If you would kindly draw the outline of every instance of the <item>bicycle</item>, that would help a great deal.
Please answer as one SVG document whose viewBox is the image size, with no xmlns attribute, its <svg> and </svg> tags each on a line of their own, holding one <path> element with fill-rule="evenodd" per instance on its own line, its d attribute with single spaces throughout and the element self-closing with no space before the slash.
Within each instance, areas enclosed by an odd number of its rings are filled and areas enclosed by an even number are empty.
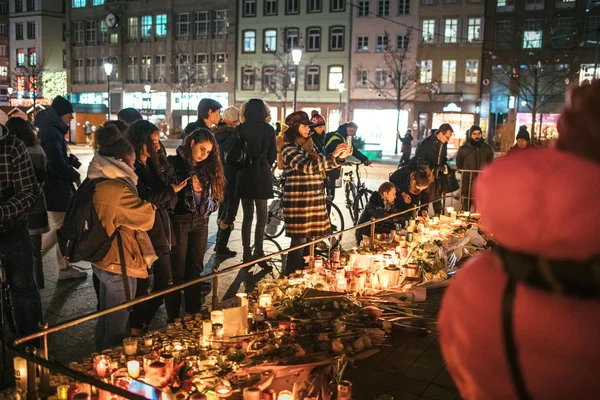
<svg viewBox="0 0 600 400">
<path fill-rule="evenodd" d="M 280 236 L 284 231 L 283 196 L 283 190 L 284 178 L 274 178 L 274 198 L 269 200 L 268 205 L 268 215 L 267 224 L 265 228 L 265 236 L 270 239 L 274 239 Z M 342 213 L 338 206 L 333 203 L 329 195 L 326 199 L 327 207 L 330 209 L 329 216 L 332 229 L 338 230 L 343 230 L 345 225 Z"/>
<path fill-rule="evenodd" d="M 343 179 L 345 183 L 345 188 L 346 206 L 350 214 L 353 224 L 356 225 L 361 213 L 365 208 L 369 201 L 373 191 L 366 188 L 365 184 L 361 180 L 359 169 L 360 163 L 347 163 L 351 165 L 355 166 L 356 171 L 354 172 L 351 170 L 343 174 Z M 356 175 L 356 184 L 354 180 L 354 175 Z"/>
</svg>

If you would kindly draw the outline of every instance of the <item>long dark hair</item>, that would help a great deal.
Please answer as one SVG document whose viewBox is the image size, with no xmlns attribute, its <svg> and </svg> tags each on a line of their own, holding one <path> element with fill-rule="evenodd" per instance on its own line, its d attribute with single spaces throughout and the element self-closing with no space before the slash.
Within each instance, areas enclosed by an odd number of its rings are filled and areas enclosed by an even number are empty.
<svg viewBox="0 0 600 400">
<path fill-rule="evenodd" d="M 96 141 L 99 147 L 99 154 L 106 157 L 112 157 L 116 159 L 122 159 L 128 155 L 135 154 L 134 149 L 130 142 L 126 140 L 115 126 L 110 125 L 102 128 L 96 132 Z"/>
<path fill-rule="evenodd" d="M 288 142 L 295 143 L 296 139 L 300 136 L 299 129 L 299 125 L 295 124 L 290 126 L 284 131 L 283 135 L 284 141 Z"/>
<path fill-rule="evenodd" d="M 13 117 L 8 120 L 5 125 L 9 132 L 9 133 L 14 135 L 22 141 L 23 141 L 26 147 L 32 147 L 38 144 L 39 140 L 35 131 L 32 125 L 27 121 L 21 118 Z"/>
<path fill-rule="evenodd" d="M 183 157 L 189 165 L 193 166 L 201 182 L 211 186 L 213 199 L 218 202 L 222 202 L 224 198 L 224 194 L 225 180 L 223 166 L 220 159 L 218 145 L 213 134 L 210 130 L 204 128 L 200 128 L 185 137 L 181 150 Z M 211 143 L 213 147 L 207 158 L 200 163 L 196 163 L 192 160 L 191 153 L 191 144 L 192 140 L 196 144 L 207 141 Z"/>
<path fill-rule="evenodd" d="M 139 158 L 143 151 L 144 146 L 145 144 L 150 155 L 150 162 L 149 167 L 154 168 L 156 173 L 163 182 L 169 183 L 174 171 L 167 160 L 166 153 L 162 151 L 156 151 L 154 148 L 154 143 L 152 142 L 151 135 L 155 133 L 159 133 L 158 127 L 154 124 L 146 120 L 138 120 L 131 124 L 125 133 L 125 136 L 129 142 L 133 145 L 136 154 L 136 158 Z"/>
</svg>

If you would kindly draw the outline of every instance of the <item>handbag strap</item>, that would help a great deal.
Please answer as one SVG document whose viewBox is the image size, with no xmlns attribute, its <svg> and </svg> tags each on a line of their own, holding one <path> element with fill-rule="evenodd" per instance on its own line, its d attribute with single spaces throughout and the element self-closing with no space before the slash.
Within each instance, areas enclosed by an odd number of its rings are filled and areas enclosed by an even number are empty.
<svg viewBox="0 0 600 400">
<path fill-rule="evenodd" d="M 121 270 L 124 286 L 126 301 L 132 300 L 132 292 L 131 288 L 126 269 L 123 244 L 122 245 L 122 240 L 119 229 L 117 232 L 117 239 L 118 247 L 120 262 Z"/>
</svg>

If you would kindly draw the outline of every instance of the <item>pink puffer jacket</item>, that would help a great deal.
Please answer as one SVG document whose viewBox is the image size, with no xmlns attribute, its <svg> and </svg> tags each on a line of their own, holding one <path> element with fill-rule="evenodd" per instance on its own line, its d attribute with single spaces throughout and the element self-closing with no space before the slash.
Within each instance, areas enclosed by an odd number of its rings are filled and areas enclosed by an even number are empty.
<svg viewBox="0 0 600 400">
<path fill-rule="evenodd" d="M 600 254 L 600 207 L 597 202 L 600 191 L 600 165 L 554 149 L 534 149 L 497 160 L 481 173 L 475 189 L 477 209 L 482 212 L 482 226 L 504 248 L 545 258 L 584 261 Z M 600 399 L 600 301 L 556 295 L 521 284 L 517 284 L 513 313 L 513 335 L 516 343 L 519 364 L 527 391 L 535 399 Z M 439 322 L 441 348 L 448 368 L 464 399 L 516 399 L 517 395 L 510 375 L 502 333 L 502 300 L 507 278 L 494 254 L 488 251 L 472 260 L 453 279 L 443 299 Z"/>
</svg>

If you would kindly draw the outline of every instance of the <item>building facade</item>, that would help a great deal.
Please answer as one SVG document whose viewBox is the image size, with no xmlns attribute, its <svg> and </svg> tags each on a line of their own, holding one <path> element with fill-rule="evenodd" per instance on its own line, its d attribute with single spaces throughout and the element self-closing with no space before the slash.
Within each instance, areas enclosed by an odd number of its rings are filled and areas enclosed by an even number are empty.
<svg viewBox="0 0 600 400">
<path fill-rule="evenodd" d="M 375 146 L 381 149 L 398 151 L 397 130 L 401 133 L 412 127 L 414 118 L 412 104 L 418 89 L 417 79 L 418 69 L 416 61 L 419 42 L 419 0 L 363 0 L 356 2 L 352 16 L 352 29 L 350 81 L 348 85 L 352 120 L 359 125 L 358 135 L 362 137 L 369 147 Z"/>
<path fill-rule="evenodd" d="M 234 102 L 234 79 L 233 60 L 229 60 L 229 55 L 235 54 L 235 1 L 154 0 L 136 1 L 72 0 L 67 12 L 67 65 L 69 72 L 69 89 L 74 103 L 90 105 L 109 105 L 112 119 L 120 108 L 132 107 L 138 109 L 164 131 L 178 132 L 189 122 L 196 120 L 198 102 L 204 97 L 211 97 L 221 102 L 225 108 Z M 109 63 L 113 66 L 111 73 L 107 75 L 104 65 Z"/>
<path fill-rule="evenodd" d="M 9 8 L 8 1 L 6 0 L 0 2 L 0 105 L 9 106 L 9 99 L 7 89 L 10 82 L 9 74 L 10 64 L 9 54 L 10 50 L 9 35 L 8 36 L 9 28 Z"/>
<path fill-rule="evenodd" d="M 482 119 L 489 120 L 490 134 L 497 136 L 496 145 L 504 150 L 514 142 L 514 136 L 520 125 L 525 125 L 535 138 L 545 139 L 557 136 L 556 125 L 560 108 L 564 102 L 564 94 L 569 85 L 577 85 L 587 79 L 600 78 L 598 64 L 600 48 L 600 2 L 587 0 L 487 0 L 483 68 L 482 103 Z"/>
<path fill-rule="evenodd" d="M 427 135 L 431 129 L 437 129 L 441 123 L 449 123 L 453 126 L 455 134 L 450 146 L 457 146 L 465 139 L 465 132 L 471 125 L 479 123 L 480 99 L 480 73 L 484 28 L 484 0 L 420 0 L 419 15 L 419 43 L 418 54 L 420 91 L 414 104 L 414 112 L 419 140 Z"/>
<path fill-rule="evenodd" d="M 316 110 L 326 118 L 330 130 L 335 129 L 347 116 L 345 109 L 349 92 L 341 90 L 340 82 L 348 82 L 350 75 L 349 69 L 350 25 L 351 5 L 343 0 L 278 1 L 274 0 L 238 0 L 238 38 L 236 70 L 237 77 L 236 90 L 236 100 L 238 104 L 251 98 L 260 97 L 270 104 L 273 121 L 282 120 L 293 111 L 295 87 L 297 102 L 296 109 L 309 112 Z M 292 57 L 292 50 L 303 50 L 299 64 L 295 67 Z"/>
<path fill-rule="evenodd" d="M 56 95 L 66 94 L 64 59 L 65 41 L 64 43 L 65 3 L 60 1 L 42 0 L 16 0 L 9 3 L 9 47 L 6 51 L 10 54 L 8 73 L 14 91 L 10 102 L 15 106 L 29 106 L 33 104 L 49 104 Z M 3 73 L 1 61 L 0 57 L 0 77 Z M 2 26 L 0 22 L 0 38 L 2 38 Z M 0 41 L 0 55 L 4 51 Z"/>
</svg>

